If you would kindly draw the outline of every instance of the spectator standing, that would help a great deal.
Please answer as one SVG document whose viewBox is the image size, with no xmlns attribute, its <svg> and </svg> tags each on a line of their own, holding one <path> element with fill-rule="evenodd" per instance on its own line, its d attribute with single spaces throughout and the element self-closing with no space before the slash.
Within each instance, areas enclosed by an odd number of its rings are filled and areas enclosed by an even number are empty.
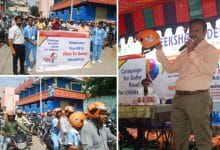
<svg viewBox="0 0 220 150">
<path fill-rule="evenodd" d="M 106 34 L 105 30 L 103 28 L 103 22 L 99 22 L 98 25 L 98 27 L 94 28 L 91 33 L 92 33 L 93 48 L 92 59 L 92 64 L 95 64 L 95 60 L 98 60 L 99 63 L 102 63 L 101 58 L 101 54 L 102 48 L 105 42 Z"/>
<path fill-rule="evenodd" d="M 15 18 L 15 22 L 16 24 L 9 29 L 8 42 L 9 40 L 9 46 L 12 52 L 13 58 L 13 71 L 14 75 L 17 75 L 17 64 L 18 58 L 20 61 L 20 74 L 25 74 L 24 65 L 25 57 L 25 53 L 24 38 L 22 29 L 21 24 L 22 26 L 22 17 L 20 16 L 16 16 Z"/>
<path fill-rule="evenodd" d="M 29 74 L 31 71 L 31 63 L 29 57 L 31 50 L 32 50 L 33 57 L 34 63 L 35 65 L 36 63 L 36 55 L 37 49 L 36 51 L 37 39 L 37 31 L 36 27 L 33 26 L 33 19 L 32 17 L 28 17 L 28 24 L 24 29 L 23 33 L 25 38 L 25 54 L 26 54 L 25 56 L 27 71 Z"/>
</svg>

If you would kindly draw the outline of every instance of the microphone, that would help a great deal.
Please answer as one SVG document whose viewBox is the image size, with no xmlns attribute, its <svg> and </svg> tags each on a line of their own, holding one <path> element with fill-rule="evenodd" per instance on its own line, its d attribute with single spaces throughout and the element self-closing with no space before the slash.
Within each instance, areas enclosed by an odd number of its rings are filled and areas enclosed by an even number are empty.
<svg viewBox="0 0 220 150">
<path fill-rule="evenodd" d="M 183 51 L 182 50 L 186 49 L 187 45 L 186 47 L 186 44 L 185 44 L 179 48 L 179 51 Z"/>
<path fill-rule="evenodd" d="M 186 44 L 182 45 L 179 49 L 179 51 L 181 51 L 187 48 L 187 45 Z M 192 40 L 193 43 L 194 39 L 193 39 L 189 39 Z"/>
</svg>

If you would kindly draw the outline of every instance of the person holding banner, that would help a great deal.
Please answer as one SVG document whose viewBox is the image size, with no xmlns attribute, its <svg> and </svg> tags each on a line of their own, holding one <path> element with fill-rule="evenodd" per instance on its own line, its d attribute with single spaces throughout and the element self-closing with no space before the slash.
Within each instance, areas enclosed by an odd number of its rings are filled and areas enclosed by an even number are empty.
<svg viewBox="0 0 220 150">
<path fill-rule="evenodd" d="M 96 64 L 95 63 L 96 58 L 98 62 L 101 63 L 102 63 L 101 58 L 101 54 L 102 48 L 105 42 L 106 34 L 105 30 L 103 28 L 103 22 L 100 21 L 98 24 L 98 27 L 95 28 L 91 31 L 92 35 L 93 48 L 92 57 L 92 64 Z"/>
<path fill-rule="evenodd" d="M 67 21 L 67 30 L 69 31 L 73 31 L 77 30 L 73 21 L 74 20 L 69 20 L 71 21 Z"/>
<path fill-rule="evenodd" d="M 190 39 L 185 43 L 185 48 L 177 58 L 171 63 L 164 54 L 161 44 L 158 45 L 156 54 L 158 59 L 162 64 L 164 68 L 168 73 L 179 72 L 179 77 L 176 82 L 176 93 L 173 99 L 172 109 L 171 116 L 171 125 L 173 133 L 175 145 L 175 150 L 185 150 L 189 149 L 189 144 L 188 139 L 191 133 L 194 134 L 197 149 L 202 150 L 211 150 L 212 145 L 211 140 L 212 135 L 211 122 L 212 100 L 210 96 L 209 91 L 210 86 L 212 77 L 218 64 L 218 54 L 216 48 L 210 44 L 205 40 L 206 30 L 207 32 L 207 26 L 205 21 L 201 19 L 195 19 L 189 22 L 189 35 Z"/>
<path fill-rule="evenodd" d="M 55 18 L 55 22 L 53 23 L 52 24 L 52 30 L 62 30 L 62 26 L 60 22 L 60 19 L 59 18 Z"/>
<path fill-rule="evenodd" d="M 44 22 L 43 18 L 39 18 L 39 20 L 36 25 L 37 29 L 40 30 L 45 30 L 46 28 L 45 22 Z"/>
<path fill-rule="evenodd" d="M 76 28 L 78 32 L 86 32 L 90 33 L 90 31 L 89 27 L 85 25 L 85 21 L 81 19 L 78 26 Z"/>
<path fill-rule="evenodd" d="M 29 56 L 32 49 L 33 61 L 34 59 L 34 64 L 36 64 L 36 56 L 37 48 L 36 50 L 37 40 L 37 29 L 34 25 L 33 27 L 33 19 L 32 17 L 28 17 L 27 19 L 28 23 L 26 27 L 25 27 L 23 32 L 25 39 L 25 58 L 27 70 L 28 73 L 32 72 L 31 71 L 31 64 Z"/>
<path fill-rule="evenodd" d="M 24 66 L 25 58 L 25 53 L 24 38 L 21 25 L 22 25 L 22 17 L 20 16 L 16 16 L 15 19 L 15 25 L 12 26 L 9 30 L 8 40 L 10 49 L 12 50 L 13 60 L 13 71 L 14 75 L 17 75 L 17 64 L 18 58 L 20 61 L 20 74 L 25 74 Z"/>
</svg>

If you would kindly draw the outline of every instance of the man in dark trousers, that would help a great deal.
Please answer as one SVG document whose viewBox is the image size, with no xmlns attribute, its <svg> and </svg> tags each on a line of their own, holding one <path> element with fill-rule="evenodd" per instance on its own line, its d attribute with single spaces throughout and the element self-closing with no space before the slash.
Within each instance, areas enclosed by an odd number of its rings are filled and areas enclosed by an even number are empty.
<svg viewBox="0 0 220 150">
<path fill-rule="evenodd" d="M 13 71 L 14 75 L 16 75 L 18 74 L 17 69 L 17 64 L 18 58 L 20 61 L 20 74 L 25 74 L 24 66 L 25 58 L 25 53 L 24 38 L 22 29 L 21 24 L 22 26 L 22 17 L 20 16 L 16 16 L 15 18 L 15 22 L 16 24 L 12 26 L 9 30 L 8 40 L 10 49 L 11 49 L 13 58 Z"/>
<path fill-rule="evenodd" d="M 175 150 L 185 150 L 189 149 L 188 144 L 189 144 L 188 139 L 190 134 L 194 134 L 196 143 L 197 150 L 211 150 L 212 148 L 211 139 L 212 135 L 211 124 L 211 120 L 210 116 L 212 109 L 212 100 L 210 96 L 209 91 L 210 86 L 212 77 L 216 69 L 219 59 L 218 53 L 216 48 L 210 44 L 205 40 L 206 30 L 207 32 L 207 26 L 205 21 L 201 19 L 193 19 L 189 24 L 189 35 L 190 39 L 186 43 L 186 49 L 182 51 L 180 55 L 171 63 L 164 54 L 162 50 L 162 46 L 160 44 L 157 48 L 157 58 L 162 64 L 165 70 L 170 73 L 179 72 L 179 77 L 175 84 L 176 89 L 176 93 L 173 99 L 172 109 L 171 116 L 171 125 L 173 133 L 175 145 Z"/>
</svg>

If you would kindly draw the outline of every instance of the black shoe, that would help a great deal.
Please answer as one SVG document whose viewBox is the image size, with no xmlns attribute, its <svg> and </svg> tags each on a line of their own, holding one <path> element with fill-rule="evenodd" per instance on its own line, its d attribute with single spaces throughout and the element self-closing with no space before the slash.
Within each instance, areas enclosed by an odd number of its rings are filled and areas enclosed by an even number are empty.
<svg viewBox="0 0 220 150">
<path fill-rule="evenodd" d="M 31 75 L 29 73 L 21 72 L 20 75 Z"/>
</svg>

